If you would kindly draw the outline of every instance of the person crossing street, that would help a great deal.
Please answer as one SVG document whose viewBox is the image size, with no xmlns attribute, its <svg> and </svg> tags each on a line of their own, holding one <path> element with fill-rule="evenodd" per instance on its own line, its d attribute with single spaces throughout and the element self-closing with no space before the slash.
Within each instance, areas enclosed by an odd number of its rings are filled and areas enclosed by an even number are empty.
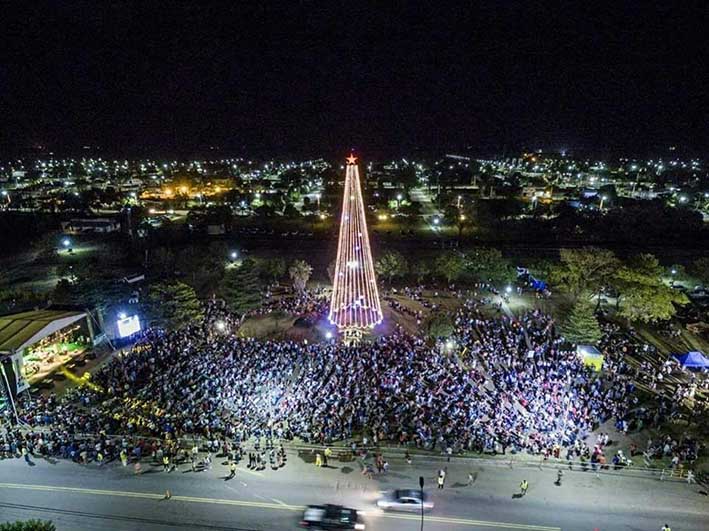
<svg viewBox="0 0 709 531">
<path fill-rule="evenodd" d="M 230 473 L 228 477 L 228 479 L 231 479 L 235 477 L 236 471 L 236 463 L 235 461 L 231 461 L 229 465 Z"/>
<path fill-rule="evenodd" d="M 437 488 L 439 489 L 443 489 L 444 487 L 446 475 L 446 471 L 444 469 L 440 469 L 438 473 L 437 482 Z"/>
<path fill-rule="evenodd" d="M 522 496 L 526 495 L 528 488 L 528 482 L 525 478 L 520 484 L 520 496 Z"/>
</svg>

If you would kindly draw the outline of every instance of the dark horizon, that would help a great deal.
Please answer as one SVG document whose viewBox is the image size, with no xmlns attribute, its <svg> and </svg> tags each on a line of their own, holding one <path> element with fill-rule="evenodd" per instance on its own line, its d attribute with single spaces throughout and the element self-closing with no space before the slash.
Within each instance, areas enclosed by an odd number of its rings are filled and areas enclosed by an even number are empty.
<svg viewBox="0 0 709 531">
<path fill-rule="evenodd" d="M 209 156 L 211 145 L 230 155 L 311 156 L 342 153 L 352 146 L 374 159 L 418 152 L 470 151 L 473 155 L 515 154 L 524 149 L 565 150 L 613 157 L 622 154 L 641 156 L 666 154 L 670 145 L 680 154 L 705 156 L 709 135 L 709 100 L 704 84 L 706 10 L 700 3 L 649 9 L 639 2 L 571 6 L 567 3 L 537 9 L 514 2 L 469 8 L 416 5 L 406 10 L 304 2 L 285 8 L 246 7 L 224 2 L 170 5 L 79 1 L 60 6 L 50 2 L 6 7 L 6 31 L 2 34 L 4 123 L 0 135 L 0 149 L 9 156 L 40 144 L 57 153 L 80 153 L 83 145 L 99 146 L 107 156 Z"/>
</svg>

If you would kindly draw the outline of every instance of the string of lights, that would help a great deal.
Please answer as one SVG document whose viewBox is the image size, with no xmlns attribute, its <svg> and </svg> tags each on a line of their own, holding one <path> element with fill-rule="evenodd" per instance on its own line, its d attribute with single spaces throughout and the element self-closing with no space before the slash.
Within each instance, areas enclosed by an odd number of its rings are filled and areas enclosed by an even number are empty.
<svg viewBox="0 0 709 531">
<path fill-rule="evenodd" d="M 339 236 L 329 320 L 341 330 L 346 339 L 355 339 L 366 329 L 372 328 L 382 321 L 383 315 L 380 303 L 366 221 L 358 167 L 354 155 L 347 158 L 346 174 Z"/>
</svg>

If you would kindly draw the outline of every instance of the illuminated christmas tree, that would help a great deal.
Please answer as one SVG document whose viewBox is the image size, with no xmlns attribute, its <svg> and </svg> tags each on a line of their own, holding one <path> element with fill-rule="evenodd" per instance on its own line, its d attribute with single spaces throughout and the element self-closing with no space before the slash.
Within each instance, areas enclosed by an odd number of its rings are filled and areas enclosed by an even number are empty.
<svg viewBox="0 0 709 531">
<path fill-rule="evenodd" d="M 330 322 L 336 325 L 341 331 L 346 342 L 357 341 L 363 332 L 381 322 L 383 317 L 380 303 L 366 221 L 358 168 L 355 157 L 351 155 L 347 159 L 345 184 L 333 288 L 329 317 Z"/>
</svg>

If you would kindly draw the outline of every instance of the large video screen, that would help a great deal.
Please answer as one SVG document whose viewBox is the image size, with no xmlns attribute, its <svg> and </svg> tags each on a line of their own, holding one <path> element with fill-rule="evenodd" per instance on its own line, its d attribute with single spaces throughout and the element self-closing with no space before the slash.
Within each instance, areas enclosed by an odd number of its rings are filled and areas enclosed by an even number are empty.
<svg viewBox="0 0 709 531">
<path fill-rule="evenodd" d="M 117 321 L 117 326 L 120 339 L 133 335 L 141 330 L 140 322 L 137 315 L 134 315 Z"/>
</svg>

